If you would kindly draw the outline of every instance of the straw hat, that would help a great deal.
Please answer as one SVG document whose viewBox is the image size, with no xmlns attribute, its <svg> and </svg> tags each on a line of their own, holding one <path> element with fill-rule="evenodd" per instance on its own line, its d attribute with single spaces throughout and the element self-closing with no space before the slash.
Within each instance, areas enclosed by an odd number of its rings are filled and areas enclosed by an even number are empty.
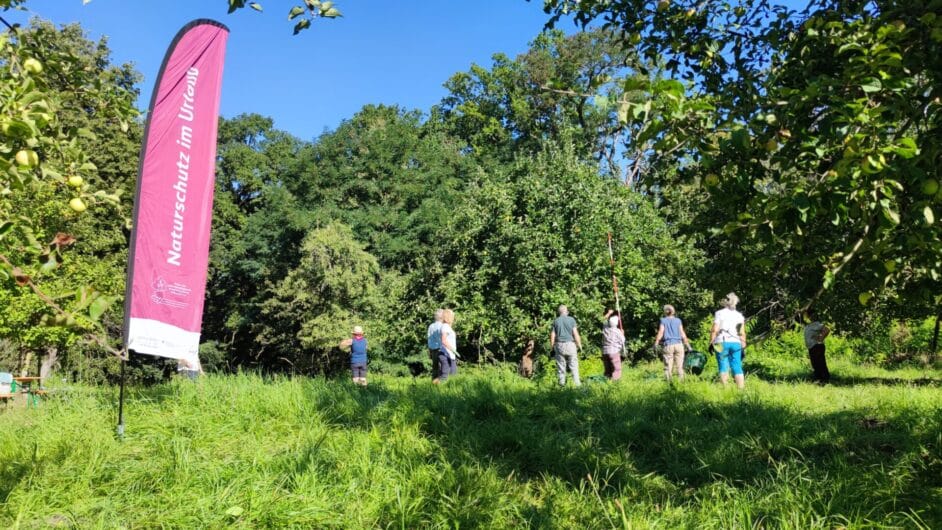
<svg viewBox="0 0 942 530">
<path fill-rule="evenodd" d="M 352 332 L 353 335 L 362 335 L 364 334 L 363 329 L 361 326 L 354 326 Z"/>
</svg>

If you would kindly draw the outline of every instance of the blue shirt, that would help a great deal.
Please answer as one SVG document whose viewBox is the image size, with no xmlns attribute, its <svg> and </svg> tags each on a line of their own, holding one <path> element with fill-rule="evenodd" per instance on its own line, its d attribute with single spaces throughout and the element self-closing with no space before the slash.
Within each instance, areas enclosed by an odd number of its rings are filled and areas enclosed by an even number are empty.
<svg viewBox="0 0 942 530">
<path fill-rule="evenodd" d="M 555 341 L 558 343 L 575 342 L 574 331 L 577 327 L 576 321 L 572 316 L 565 315 L 557 318 L 553 324 L 552 329 L 555 334 Z"/>
<path fill-rule="evenodd" d="M 438 351 L 441 347 L 441 331 L 442 321 L 435 321 L 428 327 L 427 336 L 427 345 L 430 350 Z"/>
<path fill-rule="evenodd" d="M 367 340 L 363 337 L 360 338 L 355 338 L 352 340 L 351 351 L 351 364 L 367 364 Z"/>
<path fill-rule="evenodd" d="M 664 317 L 659 320 L 664 329 L 664 333 L 662 339 L 664 345 L 669 345 L 680 344 L 683 342 L 681 332 L 682 320 L 676 317 Z"/>
</svg>

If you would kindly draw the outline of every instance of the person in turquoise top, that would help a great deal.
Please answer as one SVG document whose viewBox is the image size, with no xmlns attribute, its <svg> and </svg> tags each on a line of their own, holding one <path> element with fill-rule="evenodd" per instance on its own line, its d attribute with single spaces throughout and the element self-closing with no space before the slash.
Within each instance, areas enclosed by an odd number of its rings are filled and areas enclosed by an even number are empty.
<svg viewBox="0 0 942 530">
<path fill-rule="evenodd" d="M 557 375 L 560 386 L 566 386 L 566 373 L 567 367 L 572 375 L 572 379 L 575 386 L 581 386 L 579 375 L 578 350 L 582 349 L 581 342 L 576 321 L 573 317 L 569 316 L 568 308 L 561 304 L 558 308 L 558 317 L 554 320 L 550 336 L 550 342 L 554 351 L 557 368 Z"/>
</svg>

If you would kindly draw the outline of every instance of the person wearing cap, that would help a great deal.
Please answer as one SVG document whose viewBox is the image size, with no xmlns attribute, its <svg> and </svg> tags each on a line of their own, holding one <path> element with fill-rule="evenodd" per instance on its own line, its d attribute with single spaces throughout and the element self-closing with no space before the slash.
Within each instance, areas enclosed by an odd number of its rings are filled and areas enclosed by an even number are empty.
<svg viewBox="0 0 942 530">
<path fill-rule="evenodd" d="M 363 386 L 367 386 L 367 381 L 366 377 L 367 371 L 367 340 L 364 336 L 363 328 L 359 325 L 353 327 L 352 334 L 352 338 L 344 339 L 340 344 L 341 349 L 349 348 L 351 353 L 351 361 L 352 379 L 354 383 Z"/>
<path fill-rule="evenodd" d="M 604 375 L 611 380 L 616 381 L 620 380 L 621 376 L 621 358 L 625 345 L 625 335 L 619 327 L 619 318 L 612 309 L 608 309 L 603 318 L 604 321 L 602 333 L 602 360 L 605 372 Z"/>
<path fill-rule="evenodd" d="M 576 320 L 569 315 L 568 308 L 561 304 L 558 308 L 558 317 L 553 321 L 550 337 L 550 342 L 555 355 L 559 385 L 564 387 L 566 383 L 566 373 L 567 367 L 572 375 L 572 379 L 575 386 L 581 386 L 579 375 L 578 350 L 582 350 L 581 339 L 578 332 Z"/>
<path fill-rule="evenodd" d="M 715 353 L 718 364 L 721 381 L 724 385 L 728 384 L 728 372 L 732 371 L 736 383 L 739 389 L 744 389 L 744 374 L 742 366 L 742 358 L 743 350 L 746 346 L 746 333 L 744 323 L 744 316 L 736 310 L 739 299 L 737 295 L 731 292 L 722 300 L 723 309 L 716 311 L 710 337 L 711 348 Z"/>
<path fill-rule="evenodd" d="M 455 317 L 453 310 L 449 309 L 444 309 L 442 316 L 442 323 L 439 329 L 441 346 L 438 357 L 439 370 L 432 382 L 437 385 L 446 381 L 448 377 L 457 373 L 457 337 L 453 328 Z"/>
<path fill-rule="evenodd" d="M 676 363 L 678 380 L 683 381 L 685 374 L 683 366 L 684 365 L 685 349 L 689 352 L 691 348 L 684 330 L 682 320 L 676 316 L 674 307 L 669 304 L 663 307 L 664 316 L 660 320 L 659 327 L 654 342 L 655 351 L 660 344 L 662 348 L 662 355 L 665 367 L 666 381 L 671 382 L 673 367 Z"/>
</svg>

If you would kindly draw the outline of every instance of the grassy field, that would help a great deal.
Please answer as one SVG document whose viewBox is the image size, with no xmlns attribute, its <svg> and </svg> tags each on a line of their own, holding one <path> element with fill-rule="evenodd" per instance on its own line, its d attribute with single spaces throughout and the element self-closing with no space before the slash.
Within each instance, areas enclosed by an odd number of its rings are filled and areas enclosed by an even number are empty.
<svg viewBox="0 0 942 530">
<path fill-rule="evenodd" d="M 119 442 L 114 436 L 116 390 L 66 386 L 35 410 L 12 407 L 0 413 L 0 528 L 157 528 L 283 527 L 316 528 L 942 528 L 942 373 L 936 371 L 867 369 L 832 360 L 832 370 L 843 378 L 824 388 L 805 382 L 806 366 L 799 360 L 751 362 L 746 391 L 720 387 L 705 376 L 672 387 L 660 380 L 654 363 L 629 369 L 620 384 L 590 383 L 579 389 L 555 387 L 548 373 L 534 382 L 515 378 L 509 368 L 469 368 L 440 388 L 427 381 L 374 375 L 365 390 L 345 380 L 265 378 L 254 375 L 208 376 L 195 383 L 184 380 L 131 392 L 127 408 L 127 437 Z M 602 371 L 598 361 L 582 363 L 587 376 Z"/>
</svg>

